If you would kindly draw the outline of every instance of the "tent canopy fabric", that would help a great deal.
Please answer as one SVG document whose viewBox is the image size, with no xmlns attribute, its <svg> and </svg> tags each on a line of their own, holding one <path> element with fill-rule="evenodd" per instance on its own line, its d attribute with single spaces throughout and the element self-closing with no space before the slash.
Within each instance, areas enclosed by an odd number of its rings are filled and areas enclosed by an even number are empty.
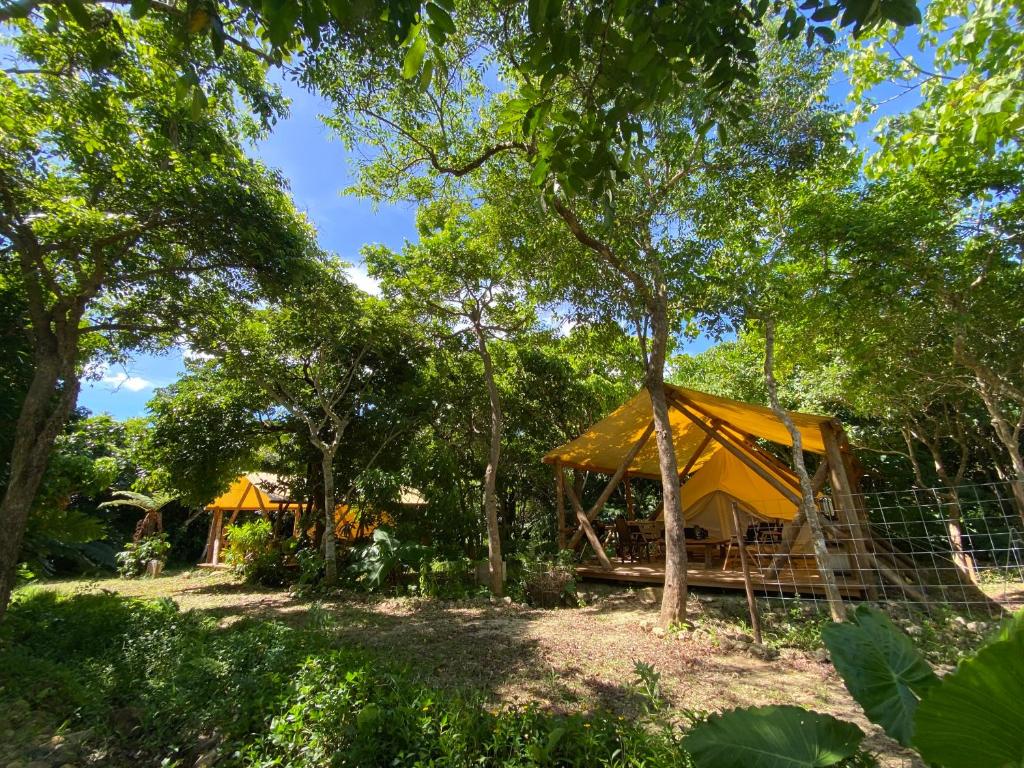
<svg viewBox="0 0 1024 768">
<path fill-rule="evenodd" d="M 226 511 L 253 511 L 277 509 L 281 503 L 288 509 L 299 506 L 278 492 L 284 489 L 284 483 L 275 475 L 268 473 L 250 473 L 239 477 L 234 481 L 226 492 L 205 507 L 209 511 L 219 510 Z"/>
<path fill-rule="evenodd" d="M 649 392 L 643 388 L 639 393 L 603 419 L 593 425 L 581 436 L 547 453 L 543 462 L 562 464 L 568 467 L 613 475 L 652 421 L 652 410 Z M 788 430 L 769 408 L 665 384 L 666 392 L 669 397 L 685 403 L 707 424 L 717 420 L 740 435 L 760 438 L 783 445 L 793 445 Z M 704 442 L 706 433 L 670 403 L 669 412 L 677 458 L 681 469 Z M 790 412 L 795 425 L 800 432 L 804 450 L 824 454 L 825 448 L 821 427 L 831 422 L 831 417 Z M 652 436 L 627 468 L 627 475 L 654 478 L 660 477 L 656 441 Z M 714 456 L 726 450 L 713 439 L 705 447 L 690 470 L 697 471 Z"/>
<path fill-rule="evenodd" d="M 744 510 L 761 518 L 792 521 L 798 512 L 795 504 L 729 452 L 722 450 L 714 454 L 681 488 L 681 506 L 688 525 L 692 511 L 699 507 L 708 496 L 717 492 L 726 494 L 739 503 Z"/>
</svg>

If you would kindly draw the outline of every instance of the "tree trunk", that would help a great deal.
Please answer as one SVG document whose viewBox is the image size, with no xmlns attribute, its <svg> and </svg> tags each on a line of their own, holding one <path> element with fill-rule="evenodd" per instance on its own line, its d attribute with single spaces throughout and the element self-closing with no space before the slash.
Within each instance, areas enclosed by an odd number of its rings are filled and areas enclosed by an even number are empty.
<svg viewBox="0 0 1024 768">
<path fill-rule="evenodd" d="M 665 525 L 665 576 L 660 618 L 660 624 L 666 628 L 686 621 L 688 592 L 687 577 L 687 558 L 684 528 L 681 506 L 679 473 L 664 385 L 664 371 L 669 331 L 667 316 L 667 298 L 663 289 L 659 291 L 657 306 L 653 307 L 651 322 L 652 335 L 650 356 L 647 362 L 646 384 L 651 400 L 663 495 L 663 518 Z"/>
<path fill-rule="evenodd" d="M 322 465 L 324 488 L 324 505 L 325 527 L 323 537 L 323 545 L 325 564 L 325 575 L 324 582 L 326 586 L 331 587 L 337 584 L 337 563 L 335 505 L 335 491 L 333 471 L 334 455 L 333 449 L 322 449 Z"/>
<path fill-rule="evenodd" d="M 791 437 L 793 444 L 793 466 L 800 483 L 803 516 L 811 530 L 817 565 L 823 581 L 833 620 L 842 622 L 845 618 L 845 608 L 829 560 L 822 523 L 818 513 L 812 482 L 804 462 L 801 433 L 795 426 L 787 411 L 781 407 L 777 392 L 777 384 L 774 374 L 774 320 L 767 320 L 765 324 L 766 347 L 764 369 L 766 384 L 772 409 L 775 414 L 784 424 Z"/>
<path fill-rule="evenodd" d="M 487 527 L 490 588 L 494 595 L 499 596 L 503 595 L 503 565 L 500 532 L 497 509 L 497 473 L 500 459 L 503 415 L 493 367 L 493 362 L 487 347 L 485 333 L 479 322 L 474 322 L 474 332 L 483 364 L 484 376 L 490 402 L 491 424 L 488 458 L 484 481 L 484 507 Z"/>
<path fill-rule="evenodd" d="M 1020 442 L 1020 434 L 1021 424 L 1024 420 L 1024 410 L 1018 420 L 1016 428 L 1011 427 L 1009 421 L 1003 409 L 997 401 L 997 397 L 980 377 L 975 375 L 979 382 L 979 391 L 990 417 L 996 434 L 1006 450 L 1011 462 L 1012 476 L 1010 480 L 1010 485 L 1017 509 L 1023 523 L 1024 521 L 1024 458 L 1021 453 Z"/>
<path fill-rule="evenodd" d="M 58 345 L 47 354 L 36 349 L 34 374 L 19 413 L 11 455 L 8 482 L 0 508 L 0 621 L 4 616 L 15 584 L 18 561 L 29 514 L 45 472 L 56 436 L 60 433 L 77 399 L 80 384 L 74 370 L 74 343 L 69 341 L 63 357 L 72 356 L 62 361 Z"/>
<path fill-rule="evenodd" d="M 952 479 L 947 471 L 940 445 L 934 440 L 925 440 L 919 436 L 931 453 L 935 470 L 940 482 L 946 489 L 947 500 L 945 522 L 954 564 L 961 576 L 973 584 L 977 584 L 976 566 L 971 555 L 963 548 L 962 517 L 962 510 L 958 487 L 966 466 L 967 454 L 963 452 L 957 480 Z"/>
</svg>

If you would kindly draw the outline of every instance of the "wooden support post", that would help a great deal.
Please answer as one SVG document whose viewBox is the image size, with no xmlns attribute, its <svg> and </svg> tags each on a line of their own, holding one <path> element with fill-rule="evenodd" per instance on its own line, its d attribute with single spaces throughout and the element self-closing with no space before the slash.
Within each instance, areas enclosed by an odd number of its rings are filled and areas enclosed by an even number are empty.
<svg viewBox="0 0 1024 768">
<path fill-rule="evenodd" d="M 703 439 L 680 472 L 679 476 L 681 481 L 685 479 L 691 472 L 696 462 L 705 451 L 712 438 L 711 434 L 706 434 Z"/>
<path fill-rule="evenodd" d="M 760 477 L 770 484 L 786 498 L 799 508 L 802 499 L 787 485 L 766 469 L 757 461 L 750 457 L 746 451 L 724 436 L 718 426 L 705 424 L 701 418 L 690 411 L 686 405 L 680 402 L 670 393 L 666 393 L 670 404 L 686 416 L 689 420 L 714 439 Z"/>
<path fill-rule="evenodd" d="M 221 546 L 221 542 L 223 518 L 223 511 L 219 509 L 214 511 L 214 518 L 212 523 L 213 535 L 210 563 L 214 565 L 219 564 L 219 558 Z"/>
<path fill-rule="evenodd" d="M 762 645 L 762 640 L 758 607 L 754 593 L 746 550 L 745 538 L 740 531 L 744 530 L 741 526 L 740 515 L 736 503 L 732 503 L 732 514 L 743 575 L 746 594 L 754 639 L 758 645 Z"/>
<path fill-rule="evenodd" d="M 790 485 L 798 492 L 800 491 L 799 480 L 793 470 L 779 459 L 763 449 L 755 442 L 753 438 L 726 420 L 716 417 L 688 398 L 676 392 L 672 392 L 671 396 L 688 407 L 692 411 L 706 419 L 719 425 L 720 434 L 742 448 L 749 454 L 757 457 L 782 480 Z"/>
<path fill-rule="evenodd" d="M 588 521 L 593 521 L 604 506 L 617 486 L 640 451 L 654 432 L 654 421 L 652 420 L 640 437 L 627 453 L 614 474 L 591 509 L 585 515 Z M 582 529 L 575 531 L 569 542 L 569 548 L 575 548 L 580 541 L 583 534 Z"/>
<path fill-rule="evenodd" d="M 833 493 L 833 498 L 842 528 L 851 543 L 852 552 L 859 577 L 863 582 L 871 599 L 877 598 L 877 578 L 876 573 L 879 569 L 868 544 L 868 534 L 862 523 L 855 504 L 854 496 L 834 426 L 830 424 L 822 424 L 821 431 L 826 450 Z"/>
<path fill-rule="evenodd" d="M 631 479 L 627 476 L 624 480 L 624 491 L 626 506 L 626 515 L 628 520 L 634 520 L 635 516 L 634 501 L 632 491 Z"/>
<path fill-rule="evenodd" d="M 215 517 L 214 510 L 210 509 L 209 511 L 211 516 L 208 530 L 206 542 L 201 558 L 201 563 L 208 564 L 211 562 L 214 527 L 214 521 Z"/>
<path fill-rule="evenodd" d="M 603 568 L 607 570 L 612 569 L 612 564 L 594 530 L 589 519 L 580 502 L 572 486 L 563 482 L 566 488 L 567 494 L 575 513 L 580 526 L 579 530 L 583 532 Z"/>
<path fill-rule="evenodd" d="M 811 481 L 812 489 L 815 494 L 819 493 L 823 488 L 828 476 L 828 469 L 829 465 L 827 456 L 822 458 Z"/>
<path fill-rule="evenodd" d="M 565 480 L 561 463 L 554 464 L 555 475 L 556 497 L 556 514 L 557 518 L 558 534 L 557 538 L 560 549 L 565 549 L 567 545 L 566 533 L 567 535 L 565 508 L 565 490 L 564 486 Z"/>
</svg>

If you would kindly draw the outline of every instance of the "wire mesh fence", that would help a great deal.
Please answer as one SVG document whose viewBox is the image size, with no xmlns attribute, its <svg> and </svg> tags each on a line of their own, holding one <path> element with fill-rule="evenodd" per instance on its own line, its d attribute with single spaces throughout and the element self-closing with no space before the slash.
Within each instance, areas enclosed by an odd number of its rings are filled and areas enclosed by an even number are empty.
<svg viewBox="0 0 1024 768">
<path fill-rule="evenodd" d="M 747 513 L 741 536 L 734 536 L 738 548 L 741 542 L 747 555 L 749 576 L 757 595 L 772 600 L 826 601 L 831 581 L 843 600 L 874 600 L 922 609 L 996 615 L 1024 607 L 1024 519 L 1014 503 L 1007 483 L 993 483 L 968 486 L 868 493 L 849 500 L 822 499 L 818 505 L 825 551 L 817 551 L 812 527 L 805 522 L 766 521 Z M 722 563 L 723 574 L 736 570 L 738 558 L 727 552 Z"/>
</svg>

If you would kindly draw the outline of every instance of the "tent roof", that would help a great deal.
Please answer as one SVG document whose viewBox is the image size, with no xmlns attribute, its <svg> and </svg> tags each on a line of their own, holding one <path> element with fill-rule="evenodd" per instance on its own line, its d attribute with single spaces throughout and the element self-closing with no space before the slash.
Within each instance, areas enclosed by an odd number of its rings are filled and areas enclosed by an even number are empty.
<svg viewBox="0 0 1024 768">
<path fill-rule="evenodd" d="M 612 474 L 617 470 L 631 448 L 641 437 L 652 420 L 651 400 L 646 388 L 603 419 L 593 425 L 581 436 L 547 453 L 543 460 L 547 463 L 561 463 L 569 467 Z M 666 384 L 667 394 L 690 404 L 691 409 L 700 413 L 705 424 L 715 418 L 738 433 L 790 446 L 792 441 L 784 424 L 777 419 L 770 408 L 729 399 Z M 669 412 L 677 458 L 682 469 L 704 440 L 707 434 L 670 403 Z M 820 427 L 832 421 L 831 417 L 791 412 L 791 417 L 801 434 L 804 450 L 822 454 L 826 452 Z M 628 468 L 628 475 L 656 478 L 660 476 L 656 442 L 652 437 L 643 447 Z M 710 441 L 691 469 L 696 471 L 718 452 L 724 450 L 717 441 Z"/>
<path fill-rule="evenodd" d="M 720 450 L 711 457 L 700 470 L 691 476 L 681 488 L 681 505 L 684 515 L 712 493 L 721 492 L 735 499 L 762 517 L 792 521 L 798 511 L 796 505 L 728 451 Z M 762 461 L 755 459 L 769 471 Z"/>
<path fill-rule="evenodd" d="M 294 503 L 278 492 L 286 486 L 277 475 L 266 473 L 250 473 L 238 477 L 225 493 L 206 506 L 207 510 L 229 510 L 252 511 L 264 509 L 273 509 L 282 503 L 289 505 Z"/>
</svg>

